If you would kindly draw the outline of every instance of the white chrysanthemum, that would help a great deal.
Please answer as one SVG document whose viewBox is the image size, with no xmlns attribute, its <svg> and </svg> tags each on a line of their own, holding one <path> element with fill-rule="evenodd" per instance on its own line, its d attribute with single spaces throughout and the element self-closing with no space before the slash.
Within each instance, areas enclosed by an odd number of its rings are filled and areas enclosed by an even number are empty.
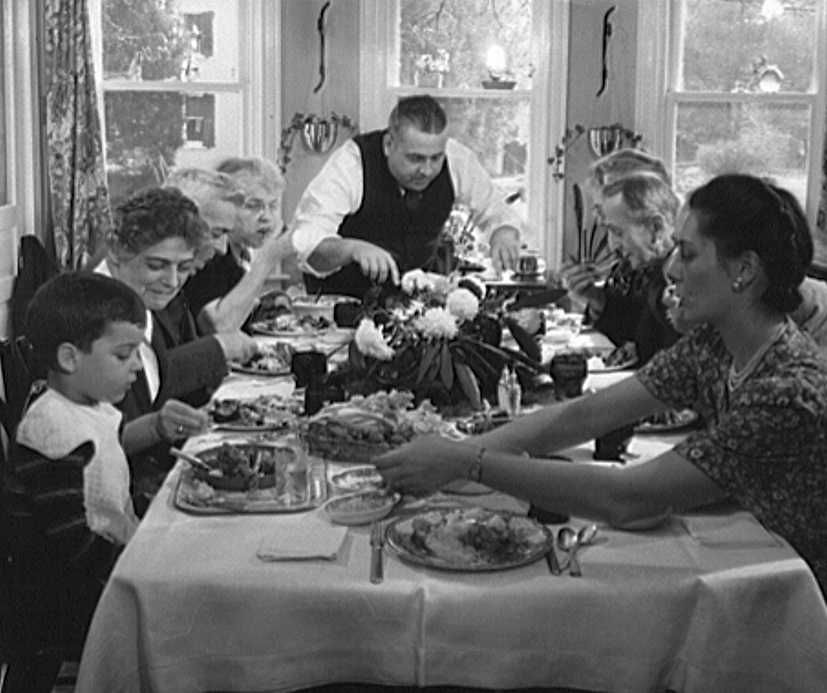
<svg viewBox="0 0 827 693">
<path fill-rule="evenodd" d="M 479 313 L 479 302 L 476 296 L 470 290 L 463 288 L 458 288 L 449 293 L 446 300 L 446 309 L 460 320 L 472 320 Z"/>
<path fill-rule="evenodd" d="M 415 322 L 416 329 L 424 336 L 428 338 L 445 338 L 450 339 L 456 336 L 458 329 L 455 316 L 450 313 L 444 308 L 435 307 L 429 309 L 419 318 Z"/>
<path fill-rule="evenodd" d="M 363 354 L 380 360 L 387 361 L 393 357 L 394 353 L 393 348 L 388 345 L 381 331 L 371 319 L 363 318 L 360 322 L 355 333 L 354 338 L 357 349 Z"/>
<path fill-rule="evenodd" d="M 429 290 L 433 290 L 433 282 L 431 276 L 427 273 L 420 269 L 415 269 L 407 272 L 402 276 L 401 283 L 401 287 L 404 292 L 408 294 L 412 294 L 416 291 Z"/>
</svg>

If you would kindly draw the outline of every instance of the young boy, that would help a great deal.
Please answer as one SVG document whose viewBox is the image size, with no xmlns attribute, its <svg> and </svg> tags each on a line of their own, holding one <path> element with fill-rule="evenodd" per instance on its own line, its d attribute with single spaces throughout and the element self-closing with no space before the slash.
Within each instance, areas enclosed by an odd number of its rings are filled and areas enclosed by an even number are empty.
<svg viewBox="0 0 827 693">
<path fill-rule="evenodd" d="M 145 309 L 140 297 L 124 283 L 99 274 L 72 272 L 59 275 L 42 286 L 31 300 L 27 315 L 27 333 L 36 357 L 48 370 L 46 391 L 35 400 L 24 414 L 16 434 L 17 445 L 59 462 L 86 443 L 91 442 L 95 450 L 83 470 L 83 502 L 88 529 L 116 545 L 127 544 L 138 524 L 130 495 L 130 472 L 119 434 L 122 414 L 112 405 L 124 397 L 142 367 L 138 349 L 144 335 Z"/>
</svg>

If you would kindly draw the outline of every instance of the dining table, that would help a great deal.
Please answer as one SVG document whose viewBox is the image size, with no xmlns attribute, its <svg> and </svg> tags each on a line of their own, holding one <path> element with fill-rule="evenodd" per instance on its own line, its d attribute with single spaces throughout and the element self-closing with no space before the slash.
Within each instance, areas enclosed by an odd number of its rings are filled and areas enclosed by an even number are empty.
<svg viewBox="0 0 827 693">
<path fill-rule="evenodd" d="M 646 530 L 626 531 L 597 522 L 597 537 L 578 552 L 583 575 L 554 574 L 541 558 L 501 570 L 445 569 L 417 562 L 387 546 L 383 550 L 384 577 L 379 583 L 370 580 L 372 554 L 370 525 L 333 525 L 322 506 L 296 512 L 200 514 L 182 509 L 175 496 L 188 465 L 181 460 L 172 469 L 115 566 L 94 614 L 80 663 L 77 692 L 292 691 L 338 683 L 396 687 L 533 688 L 592 691 L 768 691 L 827 691 L 827 607 L 811 570 L 791 546 L 745 511 L 726 504 L 671 516 Z M 458 483 L 427 497 L 404 496 L 384 523 L 436 509 L 483 508 L 505 514 L 526 515 L 530 506 L 523 500 L 478 485 Z M 274 392 L 289 397 L 294 385 L 290 377 L 265 379 L 234 373 L 216 395 Z M 672 447 L 686 432 L 637 433 L 629 443 L 627 464 L 638 464 Z M 339 493 L 330 482 L 351 466 L 347 461 L 313 460 L 327 497 Z M 227 439 L 228 434 L 213 431 L 189 440 L 185 449 L 195 453 Z M 576 464 L 619 464 L 592 461 L 592 441 L 563 452 Z M 585 387 L 602 387 L 633 372 L 591 373 Z M 601 337 L 584 333 L 572 337 L 581 346 Z M 589 521 L 572 516 L 565 523 L 577 529 Z M 548 522 L 552 537 L 563 525 L 559 518 Z"/>
</svg>

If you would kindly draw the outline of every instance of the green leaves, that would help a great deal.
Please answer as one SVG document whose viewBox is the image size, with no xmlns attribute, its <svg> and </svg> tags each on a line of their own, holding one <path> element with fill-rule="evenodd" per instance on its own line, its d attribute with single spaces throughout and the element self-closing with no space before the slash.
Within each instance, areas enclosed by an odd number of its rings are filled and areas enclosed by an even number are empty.
<svg viewBox="0 0 827 693">
<path fill-rule="evenodd" d="M 482 400 L 477 379 L 469 367 L 464 363 L 457 361 L 454 365 L 457 380 L 466 398 L 474 409 L 478 410 L 482 410 Z"/>
</svg>

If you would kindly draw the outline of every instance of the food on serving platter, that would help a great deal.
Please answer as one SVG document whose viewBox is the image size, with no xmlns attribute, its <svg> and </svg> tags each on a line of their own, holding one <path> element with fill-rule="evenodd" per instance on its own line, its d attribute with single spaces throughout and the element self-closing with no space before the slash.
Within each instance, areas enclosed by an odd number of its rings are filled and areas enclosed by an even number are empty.
<svg viewBox="0 0 827 693">
<path fill-rule="evenodd" d="M 626 368 L 632 368 L 637 364 L 638 360 L 637 349 L 635 343 L 630 341 L 613 349 L 607 353 L 606 352 L 591 355 L 588 362 L 589 370 L 594 371 L 614 369 L 618 370 Z"/>
<path fill-rule="evenodd" d="M 435 565 L 474 567 L 492 567 L 516 563 L 526 558 L 529 553 L 545 545 L 549 538 L 547 531 L 531 518 L 477 508 L 454 508 L 422 512 L 417 516 L 396 523 L 393 528 L 393 535 L 403 549 L 414 555 L 433 559 Z"/>
<path fill-rule="evenodd" d="M 356 467 L 336 474 L 331 477 L 331 481 L 332 485 L 341 491 L 352 492 L 367 490 L 374 490 L 378 489 L 384 485 L 384 480 L 378 472 L 375 466 L 370 465 L 368 466 Z"/>
<path fill-rule="evenodd" d="M 208 410 L 211 420 L 218 426 L 227 426 L 243 428 L 275 428 L 286 427 L 296 422 L 297 417 L 300 413 L 301 407 L 296 401 L 288 400 L 276 395 L 262 395 L 252 399 L 245 399 L 225 398 L 212 401 Z"/>
<path fill-rule="evenodd" d="M 425 400 L 417 408 L 413 409 L 413 395 L 408 392 L 394 392 L 379 391 L 368 396 L 354 396 L 347 402 L 327 405 L 304 424 L 303 434 L 307 442 L 310 453 L 328 459 L 350 462 L 367 462 L 373 457 L 409 441 L 416 435 L 442 431 L 447 425 L 430 402 Z"/>
<path fill-rule="evenodd" d="M 259 298 L 259 302 L 252 314 L 251 322 L 270 320 L 278 316 L 292 312 L 292 301 L 290 296 L 286 293 L 282 291 L 273 291 L 264 295 Z"/>
<path fill-rule="evenodd" d="M 266 374 L 285 374 L 290 372 L 293 350 L 290 345 L 282 343 L 271 344 L 259 343 L 258 347 L 259 351 L 250 359 L 243 363 L 234 363 L 232 368 L 246 372 Z"/>
<path fill-rule="evenodd" d="M 283 333 L 300 334 L 304 333 L 311 334 L 331 327 L 332 319 L 324 316 L 300 315 L 291 313 L 277 316 L 271 319 L 255 322 L 251 326 L 254 331 L 265 334 L 274 334 Z"/>
<path fill-rule="evenodd" d="M 306 479 L 301 479 L 302 471 L 306 472 L 307 466 L 302 451 L 286 445 L 265 445 L 245 443 L 224 443 L 219 446 L 196 454 L 212 468 L 209 472 L 198 467 L 192 469 L 193 477 L 216 489 L 231 491 L 251 491 L 273 488 L 276 493 L 306 493 Z"/>
<path fill-rule="evenodd" d="M 399 494 L 389 494 L 384 491 L 370 490 L 343 496 L 337 497 L 330 500 L 325 504 L 324 509 L 331 521 L 341 524 L 355 525 L 368 523 L 386 516 L 393 508 L 399 499 Z"/>
</svg>

